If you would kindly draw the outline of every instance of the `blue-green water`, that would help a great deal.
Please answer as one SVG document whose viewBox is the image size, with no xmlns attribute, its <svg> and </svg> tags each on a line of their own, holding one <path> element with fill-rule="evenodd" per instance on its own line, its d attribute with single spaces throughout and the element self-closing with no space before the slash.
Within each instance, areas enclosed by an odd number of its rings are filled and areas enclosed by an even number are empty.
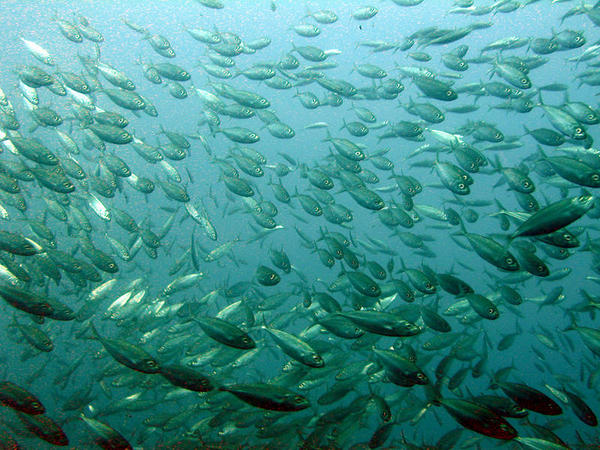
<svg viewBox="0 0 600 450">
<path fill-rule="evenodd" d="M 537 238 L 508 239 L 525 216 L 510 219 L 510 230 L 501 228 L 498 201 L 510 212 L 525 213 L 500 168 L 516 168 L 521 178 L 529 175 L 539 207 L 596 190 L 559 172 L 570 164 L 592 176 L 599 170 L 595 119 L 574 117 L 586 105 L 598 115 L 598 11 L 591 2 L 478 2 L 463 9 L 449 1 L 425 0 L 416 6 L 377 1 L 373 18 L 356 20 L 361 2 L 226 1 L 222 10 L 194 2 L 1 2 L 2 50 L 0 57 L 0 87 L 13 107 L 3 105 L 0 204 L 6 213 L 0 230 L 23 235 L 36 243 L 35 256 L 2 247 L 3 284 L 59 300 L 77 313 L 75 320 L 42 320 L 7 303 L 0 305 L 4 314 L 0 376 L 39 397 L 48 416 L 62 427 L 72 448 L 92 448 L 97 437 L 79 416 L 93 417 L 115 429 L 136 448 L 202 448 L 211 444 L 275 448 L 375 446 L 374 432 L 390 422 L 385 446 L 494 447 L 502 442 L 465 429 L 438 403 L 441 398 L 470 400 L 484 394 L 506 397 L 493 378 L 523 384 L 545 393 L 562 407 L 562 415 L 552 416 L 530 411 L 527 419 L 507 418 L 520 437 L 551 440 L 548 429 L 571 447 L 598 444 L 596 429 L 580 420 L 561 390 L 573 393 L 597 410 L 597 336 L 571 326 L 595 328 L 597 297 L 597 207 L 567 227 L 578 242 L 562 260 Z M 358 339 L 343 339 L 315 324 L 334 311 L 312 298 L 317 291 L 331 294 L 344 312 L 375 309 L 418 325 L 419 335 L 396 338 L 370 332 Z M 161 366 L 181 364 L 208 376 L 214 389 L 203 394 L 177 388 L 158 373 L 146 374 L 118 364 L 91 333 L 92 322 L 102 337 L 121 340 L 145 350 Z M 74 191 L 63 195 L 40 183 L 36 170 L 59 166 L 45 165 L 10 146 L 19 136 L 38 139 L 66 168 L 73 157 L 86 172 L 80 180 L 68 172 Z M 276 384 L 304 397 L 311 407 L 295 412 L 266 412 L 217 389 L 244 383 Z M 165 154 L 164 163 L 146 161 L 131 146 L 104 141 L 104 151 L 90 145 L 98 119 L 86 119 L 103 110 L 124 115 L 128 134 Z M 212 317 L 239 300 L 241 308 L 226 319 L 246 332 L 257 343 L 254 350 L 233 349 L 210 337 L 193 318 Z M 521 271 L 506 272 L 480 257 L 444 212 L 447 207 L 459 212 L 467 232 L 492 238 L 519 261 Z M 99 83 L 91 94 L 58 95 L 24 77 L 33 65 L 55 77 L 71 73 Z M 104 91 L 118 89 L 96 66 L 118 70 L 159 113 L 156 117 L 115 104 Z M 469 302 L 444 290 L 435 275 L 454 274 L 492 302 L 500 317 L 491 321 L 478 314 Z M 405 361 L 410 358 L 429 379 L 429 385 L 399 386 L 374 350 L 393 350 Z M 285 352 L 264 329 L 264 325 L 298 336 L 326 361 L 323 368 L 309 368 Z M 144 77 L 142 64 L 175 64 L 192 75 L 181 83 L 188 97 L 180 100 L 170 94 L 168 78 L 155 85 Z M 291 139 L 276 138 L 259 117 L 265 110 L 239 100 L 232 88 L 266 97 L 269 111 L 295 132 Z M 1 431 L 25 448 L 44 448 L 45 443 L 26 430 L 11 408 L 1 410 Z M 468 196 L 455 195 L 442 183 L 435 159 L 466 170 L 473 179 Z M 103 36 L 102 42 L 73 42 L 60 32 L 60 20 L 82 25 L 82 16 Z M 445 318 L 451 328 L 443 348 L 428 350 L 426 342 L 445 338 L 421 318 L 421 305 Z M 51 352 L 40 352 L 13 322 L 41 329 L 55 344 Z M 369 298 L 346 278 L 345 271 L 365 273 L 384 291 Z M 253 196 L 244 198 L 228 189 L 224 174 L 233 167 L 252 186 Z M 406 110 L 410 102 L 433 105 L 444 113 L 444 120 L 434 124 Z M 331 200 L 352 213 L 344 223 L 316 185 L 317 173 L 333 182 Z M 587 133 L 587 140 L 577 139 L 551 120 L 553 106 Z M 532 251 L 549 267 L 549 278 L 527 274 L 522 254 Z M 164 130 L 177 133 L 191 144 L 180 160 L 169 158 L 169 140 Z M 120 269 L 115 273 L 104 272 L 85 251 L 91 246 L 111 257 Z M 459 98 L 443 102 L 416 85 L 433 79 Z M 33 108 L 50 107 L 64 120 L 56 127 L 36 124 Z M 504 64 L 531 80 L 531 87 L 520 91 L 497 69 Z M 206 74 L 229 50 L 235 52 L 226 80 Z M 441 59 L 465 45 L 466 71 L 451 70 Z M 211 94 L 227 105 L 248 107 L 249 119 L 235 118 L 211 104 Z M 492 42 L 513 37 L 530 39 L 517 49 L 481 51 Z M 484 156 L 481 169 L 473 170 L 458 154 L 467 144 Z M 120 178 L 107 169 L 107 154 L 119 157 L 135 175 Z M 33 180 L 17 176 L 18 193 L 8 192 L 16 161 L 34 170 Z M 38 44 L 53 56 L 54 65 L 46 65 L 30 54 L 22 39 Z M 275 89 L 249 72 L 258 68 L 289 83 L 289 89 Z M 128 232 L 116 223 L 115 208 L 128 212 L 143 232 Z M 339 147 L 354 143 L 362 155 L 355 175 Z M 196 281 L 169 296 L 164 290 L 174 279 L 201 272 Z M 549 129 L 559 146 L 541 145 L 523 130 Z M 271 287 L 259 282 L 255 271 L 263 265 L 275 271 L 282 281 Z M 313 196 L 327 213 L 316 216 L 305 211 L 297 194 Z M 386 207 L 367 208 L 354 198 L 363 193 L 378 194 Z M 158 34 L 167 39 L 176 57 L 166 58 L 152 48 Z M 410 274 L 428 277 L 437 292 L 424 295 L 411 280 Z M 54 248 L 86 263 L 90 280 L 68 264 Z M 317 250 L 335 253 L 336 247 L 346 254 L 330 268 L 323 265 Z M 283 250 L 293 266 L 288 274 L 273 262 L 272 250 Z M 240 143 L 225 134 L 234 130 L 259 135 L 258 143 Z M 136 175 L 154 182 L 154 192 L 144 194 L 131 185 Z M 358 72 L 367 63 L 385 70 L 385 77 L 374 80 Z M 416 133 L 383 138 L 395 125 L 410 123 Z M 320 29 L 317 37 L 302 37 L 292 27 L 311 23 Z M 388 212 L 413 219 L 410 226 L 384 224 Z M 521 304 L 511 304 L 499 294 L 508 285 L 522 296 Z M 80 152 L 69 152 L 59 141 L 57 130 L 72 137 Z M 227 45 L 207 44 L 191 36 L 198 28 Z M 306 12 L 334 11 L 334 23 L 320 23 Z M 391 280 L 401 280 L 417 298 L 407 303 Z M 111 289 L 95 303 L 89 293 L 112 278 Z M 161 183 L 187 192 L 186 202 L 167 196 Z M 309 61 L 294 48 L 313 46 L 322 61 Z M 321 104 L 312 110 L 301 105 L 301 95 L 312 92 Z M 272 188 L 280 182 L 293 198 L 288 203 L 277 199 Z M 24 99 L 23 80 L 40 96 L 38 106 Z M 408 175 L 423 187 L 419 194 L 402 192 Z M 353 136 L 343 123 L 361 122 L 367 135 Z M 32 220 L 42 221 L 55 237 L 43 239 Z M 366 108 L 376 116 L 372 123 L 358 120 L 357 109 Z M 298 59 L 299 68 L 285 68 L 280 62 L 290 53 Z M 502 133 L 491 143 L 482 133 L 485 124 Z M 384 422 L 377 401 L 388 403 L 393 419 Z M 266 163 L 242 156 L 241 146 L 265 157 Z M 566 48 L 564 42 L 569 31 L 586 39 Z M 529 113 L 513 109 L 523 97 L 532 100 Z M 468 30 L 464 37 L 439 44 L 451 31 Z M 262 168 L 263 176 L 253 177 L 244 171 L 244 164 Z M 387 271 L 382 281 L 369 269 L 373 261 Z M 13 109 L 19 128 L 11 130 L 4 120 Z M 152 250 L 146 231 L 157 233 L 161 245 Z M 378 154 L 393 164 L 393 171 L 376 166 Z M 323 398 L 345 382 L 339 397 L 330 402 Z M 206 215 L 193 221 L 185 203 Z M 116 184 L 109 196 L 97 186 L 102 182 Z M 557 47 L 542 53 L 538 37 Z M 40 260 L 62 274 L 56 282 Z M 560 293 L 557 301 L 540 307 L 549 294 Z M 444 357 L 453 360 L 446 372 L 438 368 Z M 56 217 L 56 201 L 62 205 L 66 220 Z M 503 82 L 507 99 L 492 93 Z M 90 109 L 74 105 L 79 98 L 90 101 Z M 216 241 L 206 231 L 208 219 L 216 231 Z M 464 429 L 456 442 L 445 433 Z M 251 49 L 262 38 L 269 38 L 265 48 Z M 391 78 L 399 82 L 396 94 L 388 88 Z M 122 19 L 145 28 L 136 33 Z M 473 105 L 471 113 L 447 111 Z M 20 195 L 27 208 L 14 207 Z M 117 244 L 130 256 L 119 258 Z M 212 258 L 225 245 L 231 249 Z M 414 75 L 416 68 L 433 73 Z M 361 326 L 346 319 L 349 329 Z"/>
</svg>

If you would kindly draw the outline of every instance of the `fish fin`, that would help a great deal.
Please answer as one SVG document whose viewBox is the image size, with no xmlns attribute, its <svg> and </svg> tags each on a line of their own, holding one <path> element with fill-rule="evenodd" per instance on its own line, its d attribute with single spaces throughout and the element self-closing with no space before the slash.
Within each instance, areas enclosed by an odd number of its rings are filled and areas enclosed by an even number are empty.
<svg viewBox="0 0 600 450">
<path fill-rule="evenodd" d="M 90 321 L 89 324 L 89 328 L 93 335 L 93 339 L 98 339 L 96 340 L 102 341 L 102 339 L 99 334 L 93 322 Z"/>
</svg>

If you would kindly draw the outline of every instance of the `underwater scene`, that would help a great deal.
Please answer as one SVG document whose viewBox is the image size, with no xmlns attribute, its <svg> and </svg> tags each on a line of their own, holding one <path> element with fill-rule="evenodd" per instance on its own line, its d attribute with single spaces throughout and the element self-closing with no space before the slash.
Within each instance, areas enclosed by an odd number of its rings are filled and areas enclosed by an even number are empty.
<svg viewBox="0 0 600 450">
<path fill-rule="evenodd" d="M 0 7 L 0 449 L 372 449 L 599 449 L 600 376 L 600 198 L 600 0 L 255 0 L 5 1 Z"/>
</svg>

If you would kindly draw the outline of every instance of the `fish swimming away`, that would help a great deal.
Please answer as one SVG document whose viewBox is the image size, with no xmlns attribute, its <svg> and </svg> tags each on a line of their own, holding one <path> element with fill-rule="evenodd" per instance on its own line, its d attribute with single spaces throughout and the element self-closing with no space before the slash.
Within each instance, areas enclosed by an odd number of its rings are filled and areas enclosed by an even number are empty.
<svg viewBox="0 0 600 450">
<path fill-rule="evenodd" d="M 4 25 L 0 72 L 0 307 L 3 319 L 0 401 L 5 407 L 0 427 L 0 442 L 12 448 L 35 448 L 46 445 L 113 448 L 460 448 L 497 448 L 504 440 L 535 448 L 598 447 L 597 426 L 600 332 L 596 323 L 600 300 L 595 288 L 600 275 L 599 207 L 595 190 L 600 187 L 599 125 L 600 49 L 594 35 L 600 24 L 600 1 L 397 0 L 370 4 L 357 2 L 234 2 L 227 0 L 196 0 L 180 4 L 152 1 L 124 6 L 116 2 L 86 2 L 74 13 L 59 5 L 36 5 L 34 22 L 28 9 L 11 8 Z"/>
</svg>

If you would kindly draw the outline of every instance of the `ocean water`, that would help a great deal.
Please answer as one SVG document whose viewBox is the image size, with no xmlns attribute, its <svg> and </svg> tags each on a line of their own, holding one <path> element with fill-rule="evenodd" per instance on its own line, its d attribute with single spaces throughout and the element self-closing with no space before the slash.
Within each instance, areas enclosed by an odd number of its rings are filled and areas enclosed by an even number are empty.
<svg viewBox="0 0 600 450">
<path fill-rule="evenodd" d="M 35 181 L 17 181 L 28 208 L 19 212 L 3 188 L 0 204 L 8 213 L 0 229 L 33 239 L 62 275 L 59 283 L 43 272 L 35 256 L 2 254 L 4 268 L 18 262 L 30 277 L 16 282 L 21 290 L 55 298 L 77 312 L 91 303 L 90 293 L 104 281 L 116 280 L 108 293 L 73 321 L 42 320 L 3 301 L 0 376 L 39 397 L 49 417 L 62 427 L 71 448 L 96 448 L 98 437 L 81 418 L 81 414 L 109 425 L 136 448 L 299 448 L 364 448 L 383 432 L 391 433 L 379 444 L 391 448 L 494 448 L 504 442 L 472 431 L 438 404 L 441 398 L 469 400 L 478 395 L 506 396 L 495 381 L 521 383 L 545 393 L 563 408 L 557 416 L 530 411 L 527 418 L 507 418 L 520 437 L 552 440 L 551 431 L 570 447 L 599 445 L 596 428 L 582 422 L 560 392 L 567 389 L 597 411 L 597 335 L 586 341 L 571 326 L 596 328 L 598 206 L 567 227 L 580 242 L 565 260 L 548 255 L 538 239 L 509 239 L 520 219 L 511 220 L 510 231 L 500 228 L 498 200 L 508 211 L 523 212 L 499 168 L 516 168 L 531 178 L 540 207 L 596 190 L 549 173 L 546 156 L 581 159 L 590 173 L 597 173 L 597 124 L 584 124 L 588 141 L 573 139 L 557 128 L 539 102 L 565 110 L 565 102 L 581 102 L 598 111 L 597 85 L 579 83 L 586 71 L 598 77 L 597 57 L 576 59 L 596 45 L 599 37 L 591 3 L 538 1 L 509 12 L 500 11 L 516 2 L 475 2 L 475 6 L 493 6 L 490 13 L 476 16 L 448 1 L 427 0 L 409 8 L 390 1 L 371 3 L 378 13 L 366 21 L 353 18 L 363 1 L 226 1 L 223 9 L 209 8 L 196 1 L 66 2 L 0 2 L 0 87 L 11 102 L 20 126 L 17 131 L 3 127 L 1 162 L 23 161 L 31 170 L 41 164 L 11 151 L 10 137 L 36 138 L 63 162 L 73 157 L 87 173 L 71 193 L 61 195 Z M 56 129 L 71 135 L 81 152 L 68 155 L 51 126 L 36 126 L 19 82 L 20 73 L 35 65 L 52 75 L 63 72 L 97 78 L 103 89 L 117 89 L 102 74 L 88 75 L 80 59 L 87 56 L 118 70 L 156 107 L 158 117 L 118 106 L 99 88 L 88 97 L 98 110 L 118 112 L 128 119 L 127 132 L 164 153 L 169 140 L 161 130 L 179 133 L 192 144 L 181 160 L 164 159 L 176 170 L 193 206 L 204 211 L 218 235 L 214 241 L 188 213 L 183 202 L 168 197 L 160 185 L 170 178 L 163 165 L 149 163 L 129 146 L 106 142 L 103 152 L 88 145 L 91 126 L 75 115 L 72 95 L 59 96 L 39 86 L 39 106 L 52 108 L 64 119 Z M 311 295 L 328 291 L 344 311 L 379 309 L 419 325 L 418 336 L 390 337 L 367 332 L 361 339 L 343 339 L 314 325 L 328 314 Z M 271 42 L 264 48 L 234 56 L 233 75 L 253 67 L 269 67 L 294 87 L 278 90 L 242 74 L 221 80 L 205 72 L 210 45 L 194 39 L 186 29 L 205 29 L 230 39 L 236 34 L 245 45 L 265 37 Z M 411 228 L 384 226 L 380 212 L 360 205 L 348 192 L 355 190 L 331 155 L 340 155 L 328 137 L 348 139 L 367 155 L 359 164 L 379 177 L 364 187 L 379 195 L 387 208 L 401 208 L 415 220 Z M 181 364 L 209 377 L 215 389 L 204 394 L 178 388 L 158 373 L 145 374 L 117 363 L 91 329 L 92 322 L 103 338 L 118 339 L 145 350 L 162 366 Z M 196 91 L 217 95 L 227 105 L 235 104 L 233 97 L 219 93 L 217 83 L 258 94 L 270 102 L 269 110 L 296 133 L 290 140 L 273 137 L 259 117 L 233 118 L 219 112 L 220 126 L 209 126 L 204 112 L 211 109 Z M 528 72 L 532 87 L 521 91 L 535 106 L 527 113 L 493 108 L 508 101 L 485 90 L 478 95 L 463 91 L 465 86 L 497 82 L 512 86 L 491 69 L 511 56 L 544 58 L 544 64 Z M 462 235 L 463 231 L 493 238 L 512 254 L 528 242 L 550 269 L 550 279 L 501 270 L 478 256 Z M 459 197 L 443 186 L 435 167 L 436 159 L 457 165 L 456 149 L 439 143 L 439 132 L 449 133 L 483 153 L 487 164 L 471 176 L 470 195 Z M 420 294 L 404 268 L 457 276 L 496 305 L 500 317 L 490 321 L 478 315 L 468 303 L 437 286 L 435 294 Z M 304 397 L 311 405 L 302 411 L 274 412 L 252 406 L 217 388 L 250 383 L 278 385 Z M 90 281 L 61 267 L 51 243 L 38 235 L 28 220 L 42 221 L 54 233 L 55 248 L 92 265 L 82 248 L 90 244 L 112 257 L 120 269 L 115 274 L 97 270 L 101 281 Z M 317 196 L 309 174 L 317 169 L 330 176 L 334 186 L 328 194 L 352 212 L 352 220 L 340 225 L 304 211 L 296 194 Z M 245 309 L 228 319 L 255 340 L 257 350 L 235 350 L 208 336 L 193 318 L 212 317 L 239 300 Z M 375 261 L 387 270 L 386 279 L 374 281 L 387 289 L 392 278 L 406 282 L 418 298 L 409 304 L 397 292 L 369 299 L 348 281 L 338 290 L 332 283 L 348 271 L 359 271 L 374 279 L 366 263 Z M 512 50 L 481 52 L 486 45 L 503 38 L 550 38 L 567 29 L 582 33 L 584 45 L 537 56 L 530 44 Z M 347 82 L 357 89 L 334 106 L 326 103 L 330 90 L 297 72 L 319 62 L 306 60 L 293 48 L 310 45 L 326 51 L 328 67 L 315 67 L 325 78 Z M 121 177 L 112 197 L 97 192 L 90 178 L 116 179 L 108 174 L 103 153 L 119 156 L 136 176 L 154 181 L 154 192 L 145 195 Z M 275 204 L 274 229 L 263 228 L 251 213 L 252 202 L 228 190 L 223 177 L 224 164 L 233 165 L 254 190 L 253 200 Z M 429 385 L 399 386 L 374 350 L 393 350 L 405 360 L 414 353 L 416 366 L 429 378 Z M 326 361 L 323 368 L 307 368 L 284 351 L 262 326 L 285 331 L 311 345 Z M 127 232 L 111 220 L 102 220 L 90 205 L 89 191 L 109 210 L 124 209 L 141 228 L 159 234 L 160 243 L 154 255 L 138 234 Z M 157 85 L 144 78 L 141 64 L 173 63 L 191 73 L 191 80 L 180 82 L 189 96 L 180 100 L 169 94 L 168 79 Z M 17 441 L 22 448 L 52 448 L 24 427 L 12 408 L 0 409 L 0 439 Z M 406 67 L 430 69 L 449 88 L 458 91 L 458 99 L 448 102 L 425 96 Z M 103 35 L 103 42 L 72 42 L 60 33 L 58 19 L 78 23 L 82 16 Z M 430 352 L 423 344 L 444 335 L 422 322 L 421 305 L 444 317 L 452 329 L 443 348 Z M 375 64 L 403 85 L 396 97 L 382 98 L 382 81 L 360 75 L 356 65 Z M 333 248 L 324 237 L 335 231 L 347 238 L 346 258 L 328 269 L 315 251 Z M 263 177 L 250 177 L 240 167 L 239 146 L 259 152 L 266 160 Z M 446 113 L 442 123 L 429 123 L 405 110 L 410 101 L 432 104 Z M 39 352 L 13 322 L 42 329 L 55 345 L 51 352 Z M 377 118 L 364 137 L 352 136 L 342 124 L 359 121 L 355 108 L 368 108 Z M 462 39 L 442 45 L 428 44 L 427 33 L 460 29 L 479 23 Z M 465 44 L 468 70 L 458 72 L 444 66 L 441 56 Z M 417 138 L 379 138 L 394 124 L 407 120 L 420 127 Z M 523 130 L 551 129 L 566 141 L 558 147 L 541 146 Z M 411 211 L 396 176 L 412 176 L 422 187 Z M 465 228 L 426 216 L 425 207 L 457 210 Z M 261 137 L 255 144 L 236 143 L 219 131 L 241 126 Z M 163 289 L 176 278 L 202 271 L 202 279 L 169 296 Z M 322 398 L 339 387 L 340 370 L 363 363 L 333 403 Z M 483 121 L 502 132 L 503 143 L 485 142 L 472 132 Z M 56 64 L 46 66 L 29 53 L 22 38 L 39 44 L 51 54 Z M 165 36 L 177 56 L 161 57 L 148 42 L 152 35 Z M 275 270 L 282 280 L 273 287 L 258 283 L 256 270 L 263 265 Z M 520 305 L 510 305 L 497 294 L 502 285 L 513 287 L 524 299 Z M 290 274 L 276 267 L 269 254 L 282 249 L 293 265 Z M 62 222 L 50 213 L 47 199 L 62 200 L 68 219 Z M 139 250 L 127 261 L 120 258 L 108 238 Z M 338 19 L 332 24 L 318 23 L 308 12 L 333 10 Z M 319 36 L 301 37 L 292 27 L 302 23 L 317 25 Z M 289 203 L 276 200 L 271 185 L 280 182 L 293 197 Z M 316 109 L 303 108 L 298 95 L 310 92 L 322 102 Z M 394 164 L 394 171 L 378 169 L 371 160 L 381 153 Z M 384 422 L 373 398 L 385 399 L 393 418 Z M 292 52 L 301 67 L 284 71 L 278 62 Z M 454 362 L 438 379 L 435 368 L 449 355 Z M 207 255 L 224 244 L 232 248 L 214 262 Z M 2 284 L 14 283 L 16 269 L 5 269 Z M 446 108 L 477 105 L 470 113 L 446 112 Z M 274 169 L 277 163 L 288 165 L 290 173 L 279 177 Z M 565 84 L 567 91 L 538 90 L 550 84 Z M 122 19 L 145 27 L 147 35 L 130 29 Z M 561 292 L 558 302 L 540 307 L 546 297 Z M 376 42 L 396 44 L 387 51 L 374 51 Z M 513 333 L 515 342 L 500 351 L 497 346 Z M 419 249 L 405 244 L 407 238 L 423 239 Z M 416 42 L 410 49 L 399 48 L 411 34 Z M 261 301 L 281 295 L 266 311 Z M 417 51 L 428 54 L 431 61 L 416 61 Z M 457 316 L 447 313 L 452 304 L 462 308 Z M 322 415 L 338 411 L 338 417 L 326 422 Z M 564 15 L 575 8 L 584 9 L 562 21 Z M 356 256 L 359 268 L 350 267 L 351 254 Z M 455 442 L 448 433 L 463 429 Z M 473 212 L 479 216 L 472 224 L 466 217 Z M 121 296 L 138 294 L 138 303 Z M 308 435 L 321 437 L 310 447 Z M 515 148 L 499 147 L 511 141 Z"/>
</svg>

